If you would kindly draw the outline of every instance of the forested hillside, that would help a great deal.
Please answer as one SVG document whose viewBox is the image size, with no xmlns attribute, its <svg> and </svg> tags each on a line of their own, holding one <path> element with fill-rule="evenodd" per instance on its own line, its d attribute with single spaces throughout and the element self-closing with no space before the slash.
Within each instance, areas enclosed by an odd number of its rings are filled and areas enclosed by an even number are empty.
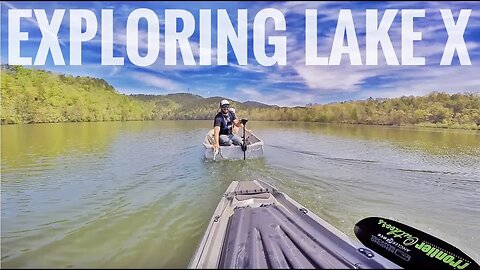
<svg viewBox="0 0 480 270">
<path fill-rule="evenodd" d="M 148 102 L 140 102 L 119 93 L 110 85 L 105 80 L 88 77 L 75 77 L 38 70 L 29 69 L 19 66 L 2 66 L 1 73 L 1 124 L 23 123 L 66 122 L 95 121 L 140 120 L 153 119 L 153 104 Z"/>
<path fill-rule="evenodd" d="M 450 94 L 444 93 L 433 92 L 426 96 L 415 97 L 413 96 L 388 99 L 371 99 L 360 101 L 341 102 L 337 103 L 322 105 L 313 105 L 303 108 L 254 109 L 248 113 L 256 120 L 274 120 L 301 121 L 331 123 L 372 124 L 381 125 L 410 125 L 451 128 L 480 129 L 480 93 L 474 93 Z"/>
<path fill-rule="evenodd" d="M 165 95 L 126 95 L 119 93 L 105 80 L 95 78 L 63 75 L 46 71 L 30 69 L 19 66 L 1 66 L 1 124 L 60 122 L 149 120 L 162 119 L 178 120 L 189 119 L 212 119 L 217 111 L 219 102 L 225 97 L 203 97 L 187 93 L 181 93 Z M 394 125 L 410 125 L 453 128 L 480 129 L 480 93 L 460 93 L 451 95 L 446 93 L 433 92 L 429 95 L 417 97 L 412 96 L 387 99 L 373 99 L 343 102 L 321 105 L 308 105 L 296 108 L 272 106 L 254 101 L 240 102 L 231 100 L 232 107 L 236 108 L 238 117 L 247 117 L 251 120 L 284 121 L 301 121 L 331 123 Z"/>
<path fill-rule="evenodd" d="M 204 98 L 200 96 L 186 93 L 175 93 L 177 94 L 159 95 L 130 95 L 134 98 L 143 101 L 154 102 L 155 104 L 154 114 L 156 119 L 181 120 L 200 120 L 213 119 L 218 109 L 220 101 L 224 99 L 228 99 L 230 101 L 231 107 L 235 108 L 242 115 L 251 115 L 254 109 L 265 108 L 269 108 L 271 109 L 278 108 L 278 106 L 271 106 L 261 103 L 248 101 L 243 103 L 233 100 L 223 97 L 212 97 Z"/>
</svg>

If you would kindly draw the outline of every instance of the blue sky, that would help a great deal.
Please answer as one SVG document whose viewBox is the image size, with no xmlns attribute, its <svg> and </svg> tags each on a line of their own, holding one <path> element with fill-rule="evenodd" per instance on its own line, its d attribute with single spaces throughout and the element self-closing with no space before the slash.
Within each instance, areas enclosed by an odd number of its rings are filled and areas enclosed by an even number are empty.
<svg viewBox="0 0 480 270">
<path fill-rule="evenodd" d="M 405 95 L 423 95 L 433 91 L 440 91 L 452 93 L 465 92 L 480 92 L 480 21 L 480 2 L 474 2 L 175 2 L 125 2 L 121 1 L 69 2 L 15 2 L 1 1 L 1 63 L 7 63 L 8 49 L 8 9 L 45 9 L 49 21 L 55 9 L 66 9 L 58 35 L 66 66 L 55 66 L 50 53 L 45 65 L 33 67 L 68 74 L 104 78 L 121 93 L 165 94 L 179 92 L 188 92 L 206 97 L 221 96 L 240 101 L 252 100 L 265 103 L 286 106 L 304 105 L 310 103 L 320 103 L 381 97 L 397 97 Z M 415 18 L 414 30 L 422 33 L 422 40 L 415 42 L 414 56 L 425 56 L 426 66 L 388 66 L 380 49 L 377 66 L 352 66 L 347 56 L 343 57 L 340 66 L 305 66 L 305 12 L 306 8 L 318 10 L 318 55 L 329 56 L 340 9 L 351 9 L 363 62 L 365 65 L 365 9 L 378 9 L 380 19 L 386 9 L 425 9 L 425 18 Z M 199 54 L 199 9 L 212 9 L 212 66 L 185 66 L 180 59 L 176 66 L 165 66 L 163 41 L 165 9 L 185 9 L 195 17 L 196 25 L 195 32 L 189 40 L 197 63 Z M 156 63 L 143 67 L 131 64 L 126 55 L 126 24 L 129 13 L 138 8 L 152 9 L 158 16 L 160 24 L 160 52 Z M 287 36 L 287 66 L 260 66 L 253 55 L 253 21 L 257 12 L 265 8 L 274 8 L 282 11 L 286 20 L 286 32 L 273 32 L 273 24 L 266 24 L 267 33 Z M 238 9 L 248 9 L 248 66 L 239 65 L 229 45 L 228 66 L 216 65 L 216 17 L 218 9 L 226 9 L 235 27 Z M 462 67 L 455 52 L 451 66 L 439 66 L 448 35 L 439 9 L 451 9 L 456 22 L 460 9 L 472 9 L 464 37 L 472 65 Z M 89 9 L 95 13 L 99 24 L 95 38 L 82 44 L 82 66 L 69 66 L 69 9 Z M 101 9 L 114 9 L 114 56 L 125 56 L 125 64 L 121 66 L 101 66 Z M 31 19 L 21 19 L 20 30 L 29 33 L 29 41 L 21 41 L 21 57 L 30 56 L 34 61 L 42 35 L 34 14 Z M 388 32 L 398 59 L 401 60 L 401 16 L 400 10 Z M 146 40 L 146 24 L 139 23 L 140 40 Z M 140 42 L 140 53 L 146 53 L 146 42 Z"/>
</svg>

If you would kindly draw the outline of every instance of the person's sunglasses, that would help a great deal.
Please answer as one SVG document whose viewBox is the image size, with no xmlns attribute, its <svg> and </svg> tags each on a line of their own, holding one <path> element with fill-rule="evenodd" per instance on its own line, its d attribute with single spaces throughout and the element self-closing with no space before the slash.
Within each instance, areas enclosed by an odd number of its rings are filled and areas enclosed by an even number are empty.
<svg viewBox="0 0 480 270">
<path fill-rule="evenodd" d="M 229 105 L 223 105 L 222 108 L 229 108 Z"/>
</svg>

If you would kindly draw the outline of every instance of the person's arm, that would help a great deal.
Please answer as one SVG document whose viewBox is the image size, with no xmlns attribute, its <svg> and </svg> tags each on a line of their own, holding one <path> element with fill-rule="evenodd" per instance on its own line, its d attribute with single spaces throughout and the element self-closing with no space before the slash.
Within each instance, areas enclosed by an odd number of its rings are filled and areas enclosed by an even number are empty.
<svg viewBox="0 0 480 270">
<path fill-rule="evenodd" d="M 241 127 L 240 121 L 237 120 L 239 119 L 236 119 L 231 122 L 233 122 L 233 126 L 236 127 Z"/>
<path fill-rule="evenodd" d="M 221 118 L 215 117 L 214 122 L 214 140 L 213 149 L 215 152 L 218 151 L 219 147 L 219 137 L 221 122 L 222 121 Z"/>
<path fill-rule="evenodd" d="M 240 128 L 243 126 L 236 116 L 236 114 L 233 114 L 234 116 L 232 131 L 234 134 L 238 134 Z"/>
<path fill-rule="evenodd" d="M 234 126 L 238 127 L 242 127 L 242 125 L 240 121 L 238 119 L 235 113 L 232 113 L 233 117 L 234 117 L 233 122 Z"/>
<path fill-rule="evenodd" d="M 220 126 L 215 126 L 214 129 L 214 141 L 213 148 L 214 146 L 214 151 L 217 151 L 219 148 L 219 138 Z"/>
</svg>

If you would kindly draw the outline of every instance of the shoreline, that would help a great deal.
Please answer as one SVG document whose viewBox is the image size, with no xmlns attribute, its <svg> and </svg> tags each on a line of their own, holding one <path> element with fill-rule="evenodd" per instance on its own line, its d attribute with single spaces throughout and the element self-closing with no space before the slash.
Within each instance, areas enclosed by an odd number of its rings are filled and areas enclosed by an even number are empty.
<svg viewBox="0 0 480 270">
<path fill-rule="evenodd" d="M 252 119 L 251 121 L 260 122 L 264 122 L 305 123 L 329 124 L 336 125 L 345 125 L 366 126 L 383 127 L 406 128 L 427 128 L 443 130 L 461 130 L 480 131 L 480 125 L 474 128 L 466 126 L 459 125 L 455 126 L 448 126 L 445 124 L 435 124 L 431 123 L 417 124 L 396 125 L 386 124 L 376 124 L 354 123 L 325 122 L 311 121 L 299 121 L 277 120 L 256 120 Z M 145 120 L 129 120 L 97 121 L 76 121 L 54 122 L 43 122 L 21 123 L 10 123 L 6 124 L 4 123 L 0 124 L 0 126 L 26 125 L 43 124 L 57 124 L 80 123 L 103 123 L 110 122 L 114 123 L 129 122 L 144 122 L 151 121 L 149 122 L 160 121 L 209 121 L 210 119 L 149 119 Z"/>
</svg>

